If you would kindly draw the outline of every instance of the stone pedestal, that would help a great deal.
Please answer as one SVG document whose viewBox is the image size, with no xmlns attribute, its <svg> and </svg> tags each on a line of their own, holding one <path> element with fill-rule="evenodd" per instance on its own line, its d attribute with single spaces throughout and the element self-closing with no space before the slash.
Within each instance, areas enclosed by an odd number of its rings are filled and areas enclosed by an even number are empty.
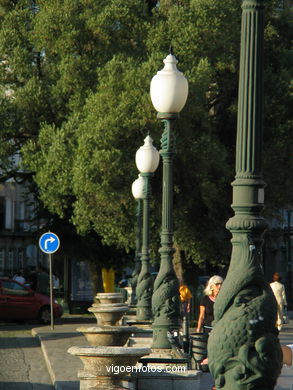
<svg viewBox="0 0 293 390">
<path fill-rule="evenodd" d="M 126 390 L 130 389 L 128 387 L 124 387 L 122 382 L 120 378 L 102 377 L 101 377 L 94 375 L 82 370 L 81 369 L 78 373 L 78 377 L 80 381 L 80 390 Z"/>
<path fill-rule="evenodd" d="M 80 390 L 111 390 L 124 389 L 120 381 L 128 376 L 129 378 L 138 361 L 141 357 L 150 354 L 150 348 L 133 348 L 112 346 L 102 347 L 104 346 L 96 347 L 82 347 L 73 347 L 69 348 L 68 353 L 78 357 L 83 361 L 84 369 L 79 372 L 78 376 L 80 380 Z"/>
<path fill-rule="evenodd" d="M 98 299 L 101 304 L 118 303 L 122 303 L 123 301 L 123 297 L 121 293 L 97 293 L 96 295 L 96 299 Z"/>
<path fill-rule="evenodd" d="M 103 326 L 105 325 L 114 326 L 118 324 L 124 314 L 128 312 L 129 306 L 122 302 L 123 298 L 121 293 L 97 293 L 96 298 L 100 303 L 95 303 L 87 310 L 94 314 L 97 320 L 98 325 Z"/>
<path fill-rule="evenodd" d="M 80 332 L 84 334 L 90 346 L 124 346 L 131 335 L 139 332 L 138 328 L 126 326 L 105 326 L 99 327 L 98 325 L 94 327 L 82 327 L 75 329 Z"/>
<path fill-rule="evenodd" d="M 97 320 L 98 325 L 109 325 L 113 326 L 117 325 L 120 320 L 124 314 L 128 311 L 128 306 L 123 304 L 117 303 L 113 303 L 111 304 L 95 304 L 88 308 L 88 311 L 93 313 L 95 316 Z"/>
</svg>

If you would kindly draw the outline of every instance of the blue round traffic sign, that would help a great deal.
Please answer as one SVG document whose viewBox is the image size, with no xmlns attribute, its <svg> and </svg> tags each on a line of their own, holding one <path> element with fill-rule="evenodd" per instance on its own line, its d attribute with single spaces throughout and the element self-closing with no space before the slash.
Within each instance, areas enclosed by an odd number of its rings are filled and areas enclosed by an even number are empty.
<svg viewBox="0 0 293 390">
<path fill-rule="evenodd" d="M 49 233 L 45 233 L 40 237 L 39 242 L 39 246 L 40 248 L 44 253 L 51 254 L 57 251 L 60 245 L 60 241 L 57 235 L 51 232 L 47 232 Z"/>
</svg>

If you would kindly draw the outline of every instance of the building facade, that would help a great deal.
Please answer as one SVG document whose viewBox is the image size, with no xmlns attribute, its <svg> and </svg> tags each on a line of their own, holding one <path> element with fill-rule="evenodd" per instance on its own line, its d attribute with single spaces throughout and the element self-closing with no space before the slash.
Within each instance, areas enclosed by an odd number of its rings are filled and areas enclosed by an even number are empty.
<svg viewBox="0 0 293 390">
<path fill-rule="evenodd" d="M 11 179 L 4 183 L 0 184 L 0 275 L 5 276 L 12 276 L 18 270 L 28 268 L 32 268 L 44 262 L 44 257 L 38 248 L 38 232 L 40 224 L 36 221 L 35 210 L 35 204 L 32 196 L 28 191 L 25 184 L 19 184 Z"/>
</svg>

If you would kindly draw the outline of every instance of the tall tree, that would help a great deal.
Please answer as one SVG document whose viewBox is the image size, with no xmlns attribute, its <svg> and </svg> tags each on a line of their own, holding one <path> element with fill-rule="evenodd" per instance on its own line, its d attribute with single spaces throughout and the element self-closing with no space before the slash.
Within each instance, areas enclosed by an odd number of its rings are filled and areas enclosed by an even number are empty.
<svg viewBox="0 0 293 390">
<path fill-rule="evenodd" d="M 34 173 L 34 179 L 39 188 L 40 198 L 49 210 L 70 220 L 82 234 L 93 230 L 101 236 L 104 243 L 128 249 L 134 246 L 134 203 L 130 192 L 131 184 L 137 176 L 134 160 L 135 152 L 149 131 L 158 149 L 162 130 L 149 99 L 149 84 L 152 76 L 163 66 L 162 62 L 171 44 L 179 61 L 179 69 L 183 70 L 189 81 L 189 98 L 177 126 L 177 150 L 174 169 L 174 216 L 176 245 L 188 261 L 218 263 L 228 261 L 228 234 L 224 226 L 230 214 L 231 183 L 234 167 L 240 24 L 241 5 L 232 0 L 224 0 L 220 4 L 211 0 L 189 0 L 152 2 L 112 0 L 108 1 L 81 0 L 75 1 L 41 0 L 33 11 L 29 1 L 9 2 L 5 0 L 0 3 L 5 12 L 0 13 L 2 28 L 0 39 L 1 70 L 0 85 L 4 93 L 0 110 L 1 130 L 1 148 L 1 161 L 5 162 L 13 149 L 21 150 L 26 169 Z M 275 163 L 278 156 L 285 154 L 292 143 L 290 108 L 292 97 L 290 82 L 292 74 L 291 38 L 287 31 L 292 31 L 292 11 L 275 13 L 273 1 L 269 1 L 266 22 L 266 99 L 265 176 L 269 186 L 268 208 L 270 212 L 288 202 L 292 175 L 292 155 Z M 159 170 L 153 181 L 153 206 L 151 231 L 154 250 L 158 246 L 160 223 L 161 179 Z M 282 179 L 282 191 L 277 190 Z"/>
</svg>

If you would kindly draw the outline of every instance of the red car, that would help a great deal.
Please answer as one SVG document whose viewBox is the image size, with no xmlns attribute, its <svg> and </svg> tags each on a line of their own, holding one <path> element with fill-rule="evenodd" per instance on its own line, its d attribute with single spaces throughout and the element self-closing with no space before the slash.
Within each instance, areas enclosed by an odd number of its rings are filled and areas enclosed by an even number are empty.
<svg viewBox="0 0 293 390">
<path fill-rule="evenodd" d="M 0 319 L 6 320 L 35 319 L 39 320 L 42 324 L 48 324 L 51 322 L 50 303 L 50 299 L 48 296 L 35 292 L 28 287 L 11 279 L 4 278 L 0 278 Z M 55 301 L 53 302 L 53 310 L 54 318 L 58 318 L 62 316 L 62 306 Z"/>
</svg>

